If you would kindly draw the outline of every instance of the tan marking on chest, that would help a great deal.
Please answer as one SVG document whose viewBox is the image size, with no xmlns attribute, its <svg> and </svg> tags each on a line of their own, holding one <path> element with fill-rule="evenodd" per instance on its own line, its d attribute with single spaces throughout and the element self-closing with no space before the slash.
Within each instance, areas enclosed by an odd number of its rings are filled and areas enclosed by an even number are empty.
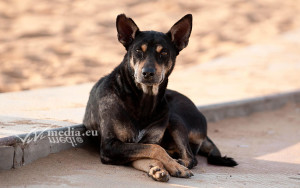
<svg viewBox="0 0 300 188">
<path fill-rule="evenodd" d="M 145 94 L 152 95 L 157 95 L 159 90 L 159 85 L 157 84 L 152 86 L 148 86 L 144 84 L 141 84 L 142 89 Z"/>
<path fill-rule="evenodd" d="M 112 122 L 114 122 L 114 132 L 117 138 L 123 142 L 135 142 L 136 139 L 134 135 L 134 132 L 123 123 L 120 122 L 116 120 Z"/>
</svg>

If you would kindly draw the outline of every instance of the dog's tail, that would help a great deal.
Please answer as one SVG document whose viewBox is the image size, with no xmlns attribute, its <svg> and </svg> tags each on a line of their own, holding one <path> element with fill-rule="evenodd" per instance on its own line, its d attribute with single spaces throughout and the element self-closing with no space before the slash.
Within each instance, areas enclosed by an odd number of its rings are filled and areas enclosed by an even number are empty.
<svg viewBox="0 0 300 188">
<path fill-rule="evenodd" d="M 207 160 L 209 164 L 217 165 L 220 166 L 224 166 L 233 167 L 239 164 L 232 158 L 226 156 L 222 157 L 220 152 L 219 150 L 213 142 L 207 137 L 206 137 L 203 142 L 198 153 L 199 154 L 207 157 Z"/>
</svg>

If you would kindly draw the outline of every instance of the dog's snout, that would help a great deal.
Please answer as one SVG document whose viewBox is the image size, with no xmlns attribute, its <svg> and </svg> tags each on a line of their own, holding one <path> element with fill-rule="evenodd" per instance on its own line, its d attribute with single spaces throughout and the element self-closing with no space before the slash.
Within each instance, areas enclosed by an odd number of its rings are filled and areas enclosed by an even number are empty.
<svg viewBox="0 0 300 188">
<path fill-rule="evenodd" d="M 152 78 L 155 74 L 155 69 L 153 68 L 145 67 L 143 68 L 142 69 L 142 74 L 145 79 L 147 79 Z"/>
</svg>

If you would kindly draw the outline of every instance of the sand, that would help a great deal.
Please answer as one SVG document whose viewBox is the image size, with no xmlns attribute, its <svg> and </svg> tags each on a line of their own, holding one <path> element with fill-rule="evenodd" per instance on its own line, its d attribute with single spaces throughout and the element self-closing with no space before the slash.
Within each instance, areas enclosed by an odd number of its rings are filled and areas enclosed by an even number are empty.
<svg viewBox="0 0 300 188">
<path fill-rule="evenodd" d="M 189 179 L 171 178 L 167 184 L 155 182 L 144 173 L 130 167 L 106 165 L 100 163 L 98 152 L 91 147 L 72 149 L 43 158 L 21 168 L 0 172 L 0 187 L 9 186 L 50 187 L 57 186 L 100 187 L 144 187 L 234 187 L 296 187 L 299 185 L 300 173 L 300 141 L 299 137 L 300 133 L 300 105 L 290 104 L 281 109 L 267 112 L 252 114 L 252 116 L 228 119 L 215 123 L 210 123 L 208 129 L 209 135 L 218 146 L 224 155 L 233 157 L 240 163 L 236 168 L 219 167 L 207 164 L 206 159 L 199 156 L 197 157 L 199 164 L 193 170 L 195 176 Z"/>
<path fill-rule="evenodd" d="M 43 0 L 8 0 L 0 2 L 0 92 L 16 91 L 37 88 L 88 82 L 93 82 L 109 72 L 120 63 L 125 52 L 123 47 L 116 39 L 115 18 L 120 13 L 125 13 L 134 19 L 141 30 L 156 30 L 166 32 L 179 19 L 187 13 L 192 13 L 194 17 L 194 25 L 189 46 L 179 56 L 176 70 L 182 70 L 227 54 L 251 44 L 257 43 L 273 37 L 281 33 L 300 27 L 300 2 L 292 0 L 267 0 L 261 1 L 257 0 L 249 1 L 236 0 L 216 1 L 206 1 L 178 0 L 174 1 L 160 0 L 143 1 L 133 0 L 118 1 L 114 0 L 109 1 L 89 0 L 57 0 L 53 1 Z M 220 76 L 215 72 L 216 79 Z M 293 78 L 293 75 L 286 75 Z"/>
</svg>

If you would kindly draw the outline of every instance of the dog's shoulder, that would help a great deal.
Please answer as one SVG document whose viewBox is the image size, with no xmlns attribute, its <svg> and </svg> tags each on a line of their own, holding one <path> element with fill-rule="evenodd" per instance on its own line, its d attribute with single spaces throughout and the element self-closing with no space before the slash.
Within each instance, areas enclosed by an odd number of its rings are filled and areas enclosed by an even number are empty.
<svg viewBox="0 0 300 188">
<path fill-rule="evenodd" d="M 118 66 L 109 74 L 99 79 L 95 84 L 90 92 L 91 95 L 97 95 L 98 99 L 100 96 L 100 98 L 106 95 L 112 94 L 115 92 L 114 90 L 117 80 L 119 70 L 119 66 Z"/>
</svg>

